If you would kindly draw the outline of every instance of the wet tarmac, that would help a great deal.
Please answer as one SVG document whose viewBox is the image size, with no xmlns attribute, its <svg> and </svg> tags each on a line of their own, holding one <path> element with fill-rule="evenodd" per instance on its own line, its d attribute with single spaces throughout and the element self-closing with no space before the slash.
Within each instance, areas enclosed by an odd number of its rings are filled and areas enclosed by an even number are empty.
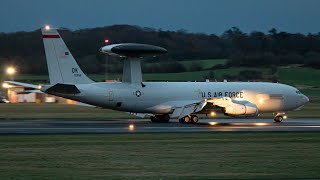
<svg viewBox="0 0 320 180">
<path fill-rule="evenodd" d="M 291 119 L 285 120 L 281 123 L 276 123 L 271 119 L 211 119 L 199 120 L 199 124 L 181 124 L 176 120 L 172 120 L 168 123 L 153 123 L 148 120 L 138 119 L 130 120 L 126 119 L 97 121 L 85 120 L 68 120 L 55 119 L 51 120 L 4 120 L 0 121 L 0 134 L 4 135 L 7 134 L 100 134 L 137 133 L 201 133 L 233 132 L 320 132 L 320 119 Z"/>
</svg>

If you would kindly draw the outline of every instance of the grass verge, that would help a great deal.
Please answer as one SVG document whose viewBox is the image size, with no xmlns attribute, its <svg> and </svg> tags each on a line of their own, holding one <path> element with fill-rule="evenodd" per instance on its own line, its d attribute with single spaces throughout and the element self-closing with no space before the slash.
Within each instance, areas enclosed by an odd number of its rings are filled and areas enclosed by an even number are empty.
<svg viewBox="0 0 320 180">
<path fill-rule="evenodd" d="M 272 179 L 287 178 L 320 178 L 320 155 L 319 151 L 320 145 L 320 133 L 219 133 L 217 134 L 140 134 L 118 135 L 77 135 L 12 136 L 0 136 L 0 171 L 2 179 L 122 179 L 131 179 L 135 178 L 142 179 L 210 179 L 214 178 L 245 179 L 268 178 Z"/>
</svg>

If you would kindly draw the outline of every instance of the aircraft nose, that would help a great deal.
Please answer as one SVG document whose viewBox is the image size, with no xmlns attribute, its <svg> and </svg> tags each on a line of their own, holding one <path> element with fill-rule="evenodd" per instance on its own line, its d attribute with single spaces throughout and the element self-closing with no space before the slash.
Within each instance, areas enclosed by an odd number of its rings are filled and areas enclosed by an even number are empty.
<svg viewBox="0 0 320 180">
<path fill-rule="evenodd" d="M 303 95 L 303 97 L 304 103 L 305 103 L 309 102 L 309 98 L 307 96 Z"/>
</svg>

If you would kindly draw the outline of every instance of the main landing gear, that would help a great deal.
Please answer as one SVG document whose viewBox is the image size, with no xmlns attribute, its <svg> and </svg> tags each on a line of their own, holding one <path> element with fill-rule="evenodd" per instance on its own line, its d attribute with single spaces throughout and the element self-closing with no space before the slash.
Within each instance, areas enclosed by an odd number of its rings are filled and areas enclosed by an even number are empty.
<svg viewBox="0 0 320 180">
<path fill-rule="evenodd" d="M 189 115 L 187 116 L 186 116 L 180 119 L 179 120 L 180 123 L 189 123 L 196 124 L 197 123 L 199 119 L 198 116 L 194 115 Z"/>
<path fill-rule="evenodd" d="M 151 122 L 156 123 L 168 123 L 170 119 L 170 116 L 167 114 L 163 114 L 165 115 L 158 115 L 152 116 L 150 117 L 151 121 Z"/>
<path fill-rule="evenodd" d="M 280 123 L 284 120 L 282 119 L 285 119 L 286 115 L 285 117 L 285 113 L 277 113 L 274 118 L 274 120 L 276 123 Z"/>
<path fill-rule="evenodd" d="M 167 114 L 163 114 L 165 115 L 155 115 L 150 117 L 151 121 L 151 122 L 156 123 L 168 123 L 170 119 L 170 116 Z M 180 119 L 179 120 L 180 123 L 190 123 L 194 124 L 198 123 L 199 118 L 197 117 L 199 116 L 193 115 L 190 115 L 186 116 Z"/>
</svg>

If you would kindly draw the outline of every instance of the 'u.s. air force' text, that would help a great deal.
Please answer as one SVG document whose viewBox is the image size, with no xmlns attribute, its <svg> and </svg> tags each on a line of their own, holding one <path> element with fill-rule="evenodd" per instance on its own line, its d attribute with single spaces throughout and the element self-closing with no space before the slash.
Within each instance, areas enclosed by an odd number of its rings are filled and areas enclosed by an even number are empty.
<svg viewBox="0 0 320 180">
<path fill-rule="evenodd" d="M 223 97 L 238 98 L 243 98 L 243 92 L 201 92 L 202 99 L 203 98 L 219 97 Z"/>
</svg>

